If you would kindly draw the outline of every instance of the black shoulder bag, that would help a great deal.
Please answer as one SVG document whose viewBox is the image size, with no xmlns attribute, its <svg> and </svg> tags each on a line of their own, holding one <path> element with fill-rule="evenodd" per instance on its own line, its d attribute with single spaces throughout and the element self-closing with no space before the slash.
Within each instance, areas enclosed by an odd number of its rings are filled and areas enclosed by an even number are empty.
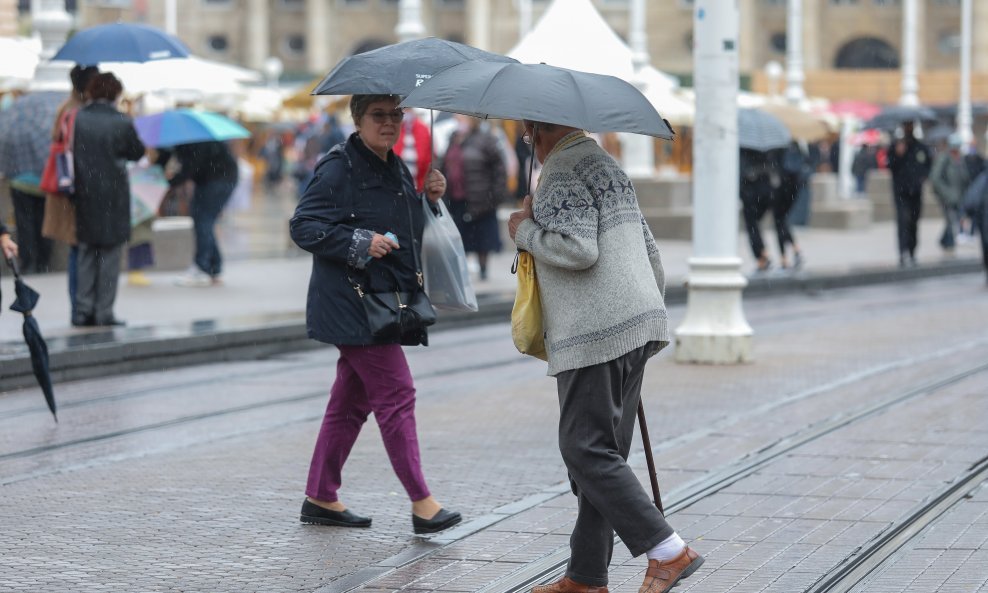
<svg viewBox="0 0 988 593">
<path fill-rule="evenodd" d="M 372 335 L 376 337 L 398 339 L 404 334 L 425 328 L 434 324 L 437 319 L 435 310 L 424 290 L 424 279 L 414 238 L 415 236 L 411 208 L 403 195 L 408 211 L 408 219 L 413 243 L 411 247 L 415 264 L 417 285 L 413 291 L 400 291 L 397 274 L 389 268 L 395 281 L 396 290 L 387 292 L 370 292 L 352 279 L 348 277 L 364 308 Z"/>
</svg>

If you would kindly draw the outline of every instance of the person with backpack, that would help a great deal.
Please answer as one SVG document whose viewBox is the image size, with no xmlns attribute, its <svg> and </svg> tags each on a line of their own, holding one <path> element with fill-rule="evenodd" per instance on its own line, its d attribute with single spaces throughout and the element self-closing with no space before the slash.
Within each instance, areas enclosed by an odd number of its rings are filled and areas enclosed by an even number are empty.
<svg viewBox="0 0 988 593">
<path fill-rule="evenodd" d="M 417 534 L 436 533 L 461 522 L 461 514 L 444 508 L 432 495 L 424 478 L 415 420 L 415 387 L 402 346 L 427 345 L 428 337 L 424 326 L 406 327 L 386 334 L 374 333 L 363 301 L 381 293 L 416 295 L 422 286 L 420 255 L 426 215 L 410 171 L 393 149 L 405 114 L 398 106 L 400 98 L 394 95 L 352 95 L 349 108 L 357 131 L 322 158 L 290 221 L 292 241 L 314 255 L 306 312 L 308 337 L 336 346 L 339 353 L 336 377 L 311 461 L 300 521 L 304 523 L 358 528 L 371 526 L 371 518 L 355 514 L 341 501 L 342 469 L 365 421 L 373 411 L 390 461 L 411 502 L 413 532 Z M 425 195 L 434 205 L 446 191 L 445 176 L 433 169 L 424 180 Z"/>
</svg>

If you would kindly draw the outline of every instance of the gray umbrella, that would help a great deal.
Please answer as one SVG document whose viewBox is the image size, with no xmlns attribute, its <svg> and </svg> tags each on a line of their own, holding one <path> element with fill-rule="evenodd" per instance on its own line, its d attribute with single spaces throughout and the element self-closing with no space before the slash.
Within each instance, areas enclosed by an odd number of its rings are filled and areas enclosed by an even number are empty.
<svg viewBox="0 0 988 593">
<path fill-rule="evenodd" d="M 406 95 L 440 70 L 465 62 L 485 61 L 518 62 L 510 58 L 451 41 L 430 37 L 395 44 L 345 58 L 339 62 L 315 89 L 312 95 L 385 94 Z"/>
<path fill-rule="evenodd" d="M 864 128 L 869 129 L 895 130 L 900 125 L 909 122 L 932 123 L 937 121 L 937 114 L 933 109 L 922 106 L 907 106 L 896 105 L 885 107 L 879 114 L 864 123 Z"/>
<path fill-rule="evenodd" d="M 738 139 L 740 147 L 757 151 L 763 152 L 788 146 L 792 139 L 791 135 L 784 123 L 774 115 L 758 109 L 743 108 L 738 110 Z"/>
<path fill-rule="evenodd" d="M 616 77 L 580 72 L 542 64 L 474 62 L 451 67 L 435 75 L 425 84 L 412 91 L 402 103 L 401 107 L 419 107 L 464 114 L 482 118 L 511 119 L 525 119 L 568 126 L 594 132 L 624 132 L 648 135 L 665 139 L 673 138 L 674 132 L 640 91 L 630 84 Z"/>
</svg>

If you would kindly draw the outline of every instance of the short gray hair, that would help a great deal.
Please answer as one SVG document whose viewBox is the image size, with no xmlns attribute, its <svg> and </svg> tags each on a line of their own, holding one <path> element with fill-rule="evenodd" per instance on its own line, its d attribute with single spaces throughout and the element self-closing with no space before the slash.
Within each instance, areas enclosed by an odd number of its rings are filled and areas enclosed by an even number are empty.
<svg viewBox="0 0 988 593">
<path fill-rule="evenodd" d="M 360 120 L 367 111 L 370 105 L 379 101 L 393 101 L 397 104 L 401 99 L 400 95 L 380 94 L 356 94 L 351 97 L 349 106 L 354 125 L 358 125 Z"/>
</svg>

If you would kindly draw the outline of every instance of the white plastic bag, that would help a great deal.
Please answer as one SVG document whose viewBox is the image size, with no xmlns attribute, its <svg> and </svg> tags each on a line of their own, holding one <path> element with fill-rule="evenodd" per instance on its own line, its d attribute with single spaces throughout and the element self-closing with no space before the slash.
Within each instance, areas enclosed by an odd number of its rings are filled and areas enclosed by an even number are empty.
<svg viewBox="0 0 988 593">
<path fill-rule="evenodd" d="M 425 290 L 433 305 L 438 309 L 476 312 L 478 308 L 477 298 L 470 279 L 466 256 L 461 237 L 453 220 L 442 200 L 438 204 L 440 215 L 435 214 L 427 200 L 423 199 L 425 222 L 422 245 L 422 265 L 425 281 Z"/>
</svg>

